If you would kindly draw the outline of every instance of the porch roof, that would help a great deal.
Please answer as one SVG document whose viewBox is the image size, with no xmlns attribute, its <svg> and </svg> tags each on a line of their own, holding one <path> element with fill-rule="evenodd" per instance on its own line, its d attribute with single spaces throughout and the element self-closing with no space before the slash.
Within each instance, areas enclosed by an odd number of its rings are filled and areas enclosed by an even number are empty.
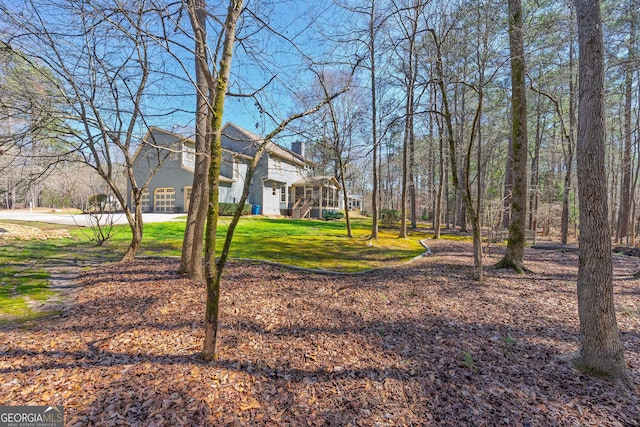
<svg viewBox="0 0 640 427">
<path fill-rule="evenodd" d="M 314 177 L 305 177 L 297 181 L 292 184 L 293 187 L 308 186 L 320 187 L 328 185 L 331 185 L 339 189 L 341 187 L 335 177 L 331 176 L 316 176 Z"/>
</svg>

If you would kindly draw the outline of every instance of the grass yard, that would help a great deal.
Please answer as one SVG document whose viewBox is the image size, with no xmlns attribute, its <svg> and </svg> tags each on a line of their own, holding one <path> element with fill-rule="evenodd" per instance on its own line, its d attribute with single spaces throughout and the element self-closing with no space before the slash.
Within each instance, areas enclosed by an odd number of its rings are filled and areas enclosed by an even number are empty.
<svg viewBox="0 0 640 427">
<path fill-rule="evenodd" d="M 432 236 L 426 232 L 413 232 L 408 239 L 398 239 L 396 230 L 380 230 L 379 239 L 373 242 L 370 238 L 371 220 L 364 218 L 352 219 L 352 239 L 346 236 L 345 221 L 323 221 L 280 219 L 273 219 L 258 217 L 243 217 L 236 229 L 231 249 L 231 258 L 266 260 L 300 267 L 347 272 L 354 272 L 406 262 L 425 251 L 418 241 Z M 152 223 L 145 225 L 140 256 L 180 256 L 185 225 L 181 220 L 163 223 Z M 127 227 L 119 226 L 113 239 L 108 242 L 107 246 L 123 253 L 129 242 L 129 235 Z M 224 217 L 219 220 L 219 233 L 220 241 L 217 247 L 217 252 L 221 249 L 230 218 Z"/>
<path fill-rule="evenodd" d="M 276 219 L 257 217 L 242 218 L 236 230 L 231 250 L 231 258 L 265 260 L 306 268 L 344 272 L 356 272 L 380 267 L 397 265 L 408 261 L 425 251 L 418 241 L 431 236 L 425 232 L 411 232 L 409 239 L 398 239 L 396 230 L 380 230 L 378 241 L 370 240 L 371 220 L 364 218 L 352 219 L 353 238 L 347 238 L 345 221 L 323 221 Z M 0 240 L 0 318 L 0 322 L 31 320 L 43 314 L 32 308 L 34 303 L 51 298 L 54 292 L 48 287 L 51 269 L 76 269 L 97 264 L 115 262 L 122 257 L 130 241 L 130 232 L 128 226 L 115 226 L 111 238 L 100 248 L 89 241 L 91 234 L 90 229 L 70 228 L 70 238 L 39 240 L 34 239 L 26 240 L 10 239 Z M 180 256 L 185 225 L 184 221 L 145 224 L 140 256 Z M 42 230 L 56 230 L 70 227 L 41 223 L 15 222 Z M 224 216 L 219 222 L 220 250 L 230 219 Z"/>
</svg>

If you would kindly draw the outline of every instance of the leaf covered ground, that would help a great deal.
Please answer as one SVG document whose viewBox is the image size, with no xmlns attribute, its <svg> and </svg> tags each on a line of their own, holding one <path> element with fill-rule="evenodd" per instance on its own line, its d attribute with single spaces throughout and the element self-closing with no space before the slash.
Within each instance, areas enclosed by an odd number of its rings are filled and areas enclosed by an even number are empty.
<svg viewBox="0 0 640 427">
<path fill-rule="evenodd" d="M 640 424 L 640 401 L 637 394 L 576 372 L 562 357 L 577 350 L 579 336 L 575 290 L 578 253 L 528 248 L 526 255 L 531 272 L 523 275 L 488 268 L 486 284 L 480 285 L 470 280 L 471 246 L 462 242 L 432 241 L 433 256 L 421 258 L 406 266 L 353 275 L 322 274 L 251 262 L 233 262 L 224 277 L 218 362 L 206 363 L 197 358 L 203 339 L 204 286 L 178 277 L 176 260 L 139 260 L 135 264 L 99 267 L 77 278 L 71 300 L 62 315 L 31 324 L 5 325 L 0 330 L 0 405 L 64 405 L 68 425 L 213 426 L 231 425 L 392 426 L 428 425 L 591 426 L 632 426 Z M 631 276 L 640 268 L 639 258 L 615 255 L 615 288 L 618 320 L 630 375 L 640 385 L 640 282 Z M 492 248 L 485 261 L 488 266 L 500 260 L 500 250 Z"/>
</svg>

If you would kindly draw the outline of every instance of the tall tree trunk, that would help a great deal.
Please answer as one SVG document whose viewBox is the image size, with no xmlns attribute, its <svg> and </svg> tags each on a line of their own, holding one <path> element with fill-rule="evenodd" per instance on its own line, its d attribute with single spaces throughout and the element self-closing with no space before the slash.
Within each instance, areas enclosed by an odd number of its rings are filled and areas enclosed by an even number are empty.
<svg viewBox="0 0 640 427">
<path fill-rule="evenodd" d="M 511 207 L 511 219 L 509 229 L 509 237 L 505 255 L 496 266 L 500 268 L 511 268 L 522 273 L 524 269 L 524 255 L 526 219 L 527 189 L 527 111 L 525 74 L 526 70 L 524 57 L 522 11 L 520 0 L 509 0 L 508 4 L 509 14 L 509 34 L 511 58 L 512 106 L 513 124 L 512 128 L 513 142 L 513 169 L 514 177 Z"/>
<path fill-rule="evenodd" d="M 195 141 L 196 161 L 187 217 L 180 267 L 179 272 L 193 280 L 204 281 L 203 260 L 203 238 L 208 202 L 208 181 L 207 176 L 209 171 L 210 105 L 209 101 L 213 101 L 209 81 L 209 66 L 206 48 L 206 12 L 204 0 L 189 0 L 188 7 L 191 24 L 195 34 L 196 90 L 196 128 Z"/>
<path fill-rule="evenodd" d="M 474 278 L 480 282 L 483 281 L 482 253 L 479 216 L 474 207 L 473 200 L 471 195 L 470 178 L 470 162 L 473 144 L 478 131 L 480 115 L 482 110 L 483 96 L 482 89 L 480 90 L 478 100 L 478 106 L 474 117 L 470 139 L 465 155 L 464 166 L 463 180 L 459 180 L 459 174 L 458 163 L 456 153 L 456 145 L 452 119 L 444 77 L 444 67 L 443 69 L 441 46 L 433 29 L 427 30 L 432 34 L 436 47 L 436 64 L 437 82 L 442 98 L 443 110 L 442 115 L 446 131 L 446 135 L 448 143 L 451 173 L 454 189 L 460 194 L 465 207 L 469 212 L 471 218 L 473 230 L 474 254 Z"/>
<path fill-rule="evenodd" d="M 510 224 L 511 216 L 511 203 L 513 184 L 513 138 L 511 135 L 509 138 L 508 150 L 506 159 L 504 183 L 502 218 L 502 228 L 508 229 Z"/>
<path fill-rule="evenodd" d="M 561 222 L 561 241 L 562 245 L 567 245 L 568 241 L 569 227 L 569 201 L 571 189 L 575 142 L 576 118 L 575 70 L 575 53 L 574 44 L 575 36 L 573 24 L 570 28 L 569 53 L 569 127 L 568 131 L 564 129 L 564 123 L 561 117 L 564 139 L 567 145 L 563 145 L 563 149 L 565 165 L 565 173 L 563 185 L 563 192 Z M 571 7 L 571 15 L 573 16 L 575 8 Z M 559 112 L 559 107 L 556 102 L 556 108 Z"/>
<path fill-rule="evenodd" d="M 604 48 L 600 7 L 600 0 L 575 0 L 577 14 L 579 47 L 579 96 L 577 153 L 580 227 L 579 245 L 580 249 L 577 289 L 581 337 L 580 353 L 573 360 L 576 367 L 583 371 L 598 375 L 607 375 L 624 381 L 628 381 L 622 345 L 617 324 L 613 296 L 612 275 L 613 271 L 610 232 L 608 218 L 605 164 L 604 87 Z"/>
<path fill-rule="evenodd" d="M 414 126 L 414 119 L 413 114 L 410 119 L 411 123 L 410 125 L 409 154 L 409 192 L 410 214 L 410 218 L 411 228 L 414 229 L 417 227 L 416 187 L 415 166 L 415 149 Z"/>
<path fill-rule="evenodd" d="M 529 220 L 528 229 L 533 231 L 535 236 L 537 225 L 538 188 L 539 184 L 539 166 L 540 148 L 542 141 L 541 105 L 540 94 L 538 93 L 536 108 L 536 132 L 533 157 L 531 161 L 531 170 L 530 183 L 531 185 L 529 197 Z"/>
<path fill-rule="evenodd" d="M 633 91 L 632 93 L 633 81 L 633 74 L 634 68 L 633 63 L 635 56 L 635 23 L 631 16 L 632 1 L 629 1 L 629 17 L 630 35 L 628 43 L 628 53 L 627 62 L 625 65 L 625 91 L 624 120 L 624 146 L 622 164 L 622 179 L 620 191 L 620 206 L 618 218 L 618 225 L 616 235 L 616 241 L 622 242 L 626 237 L 628 241 L 631 201 L 631 169 L 632 157 L 631 153 L 632 143 L 632 134 L 634 130 L 631 124 Z"/>
<path fill-rule="evenodd" d="M 484 93 L 482 88 L 484 77 L 482 74 L 480 81 L 480 87 L 478 95 L 478 104 L 471 131 L 467 152 L 467 158 L 465 176 L 465 189 L 464 196 L 467 209 L 472 225 L 474 268 L 474 275 L 476 280 L 481 283 L 484 281 L 484 277 L 482 255 L 482 246 L 480 216 L 481 210 L 481 187 L 480 183 L 481 179 L 481 118 L 482 114 Z M 474 207 L 470 183 L 472 150 L 474 141 L 477 134 L 477 164 L 478 171 L 477 182 L 477 206 Z"/>
<path fill-rule="evenodd" d="M 205 360 L 213 360 L 218 358 L 216 348 L 218 327 L 220 291 L 222 269 L 217 267 L 215 255 L 219 199 L 219 179 L 222 154 L 221 139 L 222 118 L 232 59 L 236 27 L 242 8 L 243 0 L 230 0 L 224 27 L 225 33 L 217 83 L 211 117 L 211 127 L 212 135 L 210 152 L 211 158 L 208 178 L 209 192 L 209 198 L 205 236 L 205 274 L 207 293 L 205 320 L 205 334 L 201 357 Z"/>
<path fill-rule="evenodd" d="M 406 58 L 408 62 L 405 72 L 406 91 L 405 118 L 405 125 L 403 143 L 402 193 L 401 208 L 401 220 L 399 238 L 407 238 L 407 197 L 409 197 L 411 205 L 411 221 L 412 227 L 415 227 L 415 182 L 413 170 L 414 150 L 414 134 L 413 130 L 414 122 L 413 118 L 414 116 L 415 87 L 417 75 L 417 68 L 416 47 L 418 31 L 418 26 L 420 15 L 424 6 L 420 0 L 415 0 L 412 4 L 410 10 L 414 14 L 407 19 L 408 23 L 408 28 L 404 27 L 404 34 L 408 43 L 408 50 Z"/>
<path fill-rule="evenodd" d="M 609 186 L 612 190 L 609 194 L 610 218 L 610 229 L 616 229 L 616 213 L 618 206 L 618 202 L 617 198 L 618 194 L 614 189 L 618 188 L 618 169 L 616 159 L 616 150 L 610 150 L 609 159 L 609 164 L 613 166 L 610 169 L 610 186 Z M 610 139 L 608 140 L 614 141 L 616 137 L 616 132 L 612 124 L 612 129 L 610 129 Z"/>
<path fill-rule="evenodd" d="M 449 162 L 443 159 L 444 167 L 444 180 L 443 178 L 444 186 L 444 202 L 445 228 L 450 230 L 451 226 L 451 217 L 450 198 L 449 175 Z M 444 139 L 444 135 L 441 137 Z M 445 149 L 446 151 L 446 144 Z M 444 156 L 444 150 L 443 153 Z"/>
<path fill-rule="evenodd" d="M 413 123 L 412 119 L 413 111 L 413 76 L 408 76 L 409 84 L 407 88 L 407 98 L 405 108 L 405 125 L 403 142 L 402 161 L 402 175 L 401 210 L 401 216 L 399 238 L 407 238 L 407 198 L 411 191 L 409 187 L 413 184 L 410 179 L 414 179 L 411 172 L 412 165 L 410 161 L 410 147 L 412 143 L 412 127 Z M 413 71 L 413 65 L 411 64 L 413 60 L 413 54 L 411 53 L 410 67 Z"/>
<path fill-rule="evenodd" d="M 438 183 L 436 199 L 436 206 L 434 214 L 434 234 L 433 239 L 439 239 L 441 231 L 442 207 L 443 191 L 445 187 L 445 182 L 446 177 L 445 170 L 445 161 L 444 138 L 442 127 L 438 119 L 438 130 L 439 152 Z"/>
<path fill-rule="evenodd" d="M 379 145 L 377 129 L 377 103 L 376 80 L 376 72 L 375 37 L 376 33 L 375 28 L 375 0 L 371 0 L 371 5 L 369 27 L 369 44 L 370 66 L 371 92 L 371 101 L 372 105 L 371 110 L 372 136 L 373 141 L 372 160 L 372 220 L 371 239 L 378 239 L 379 220 L 378 187 L 378 145 Z"/>
<path fill-rule="evenodd" d="M 630 228 L 630 233 L 631 237 L 630 244 L 632 246 L 636 246 L 636 229 L 637 219 L 636 212 L 637 210 L 636 191 L 639 175 L 640 177 L 640 161 L 636 161 L 635 165 L 631 191 L 632 205 L 632 210 Z M 636 153 L 640 148 L 640 138 L 636 137 L 634 142 Z M 636 115 L 636 119 L 635 124 L 636 128 L 640 128 L 640 115 Z M 637 96 L 637 102 L 640 106 L 640 96 Z M 638 89 L 640 93 L 640 86 Z M 637 69 L 634 71 L 637 73 Z"/>
</svg>

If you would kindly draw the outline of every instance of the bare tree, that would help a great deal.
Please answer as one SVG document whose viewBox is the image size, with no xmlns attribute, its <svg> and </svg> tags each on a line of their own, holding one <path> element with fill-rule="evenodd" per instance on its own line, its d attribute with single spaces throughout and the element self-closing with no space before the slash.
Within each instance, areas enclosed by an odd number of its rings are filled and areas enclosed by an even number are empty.
<svg viewBox="0 0 640 427">
<path fill-rule="evenodd" d="M 481 238 L 480 233 L 479 215 L 473 201 L 470 182 L 470 164 L 472 147 L 477 140 L 479 121 L 483 103 L 483 89 L 478 90 L 478 102 L 467 147 L 466 156 L 463 167 L 459 166 L 455 141 L 456 137 L 449 105 L 449 98 L 445 80 L 442 50 L 442 42 L 434 29 L 429 29 L 436 48 L 436 68 L 437 82 L 440 92 L 443 108 L 442 112 L 446 138 L 448 143 L 452 182 L 455 189 L 462 197 L 466 207 L 472 218 L 474 249 L 474 276 L 479 282 L 483 282 L 483 272 Z"/>
<path fill-rule="evenodd" d="M 132 233 L 132 239 L 122 262 L 133 260 L 141 243 L 143 230 L 141 200 L 144 188 L 169 152 L 158 147 L 155 150 L 155 166 L 146 182 L 138 182 L 133 171 L 135 149 L 143 142 L 138 137 L 146 127 L 145 118 L 150 105 L 148 87 L 160 81 L 162 61 L 157 59 L 153 52 L 154 43 L 149 26 L 157 24 L 163 17 L 155 8 L 147 8 L 147 1 L 138 2 L 131 9 L 98 0 L 82 2 L 43 2 L 29 0 L 18 10 L 4 4 L 0 7 L 11 27 L 10 43 L 19 46 L 29 60 L 47 68 L 57 89 L 56 95 L 67 107 L 64 115 L 58 117 L 66 124 L 66 133 L 59 136 L 59 141 L 81 156 L 81 161 L 94 169 L 108 185 L 123 208 Z M 116 164 L 123 164 L 132 193 L 132 205 L 128 204 L 127 192 L 118 185 L 119 171 Z"/>
<path fill-rule="evenodd" d="M 629 38 L 627 42 L 627 60 L 624 65 L 624 131 L 624 145 L 622 161 L 622 179 L 620 187 L 620 207 L 618 214 L 616 233 L 615 237 L 617 241 L 622 242 L 624 238 L 628 238 L 631 209 L 631 192 L 632 142 L 632 138 L 634 130 L 631 123 L 632 114 L 633 82 L 633 75 L 637 65 L 635 64 L 636 36 L 636 6 L 632 0 L 628 0 L 626 18 L 629 28 Z"/>
<path fill-rule="evenodd" d="M 402 84 L 406 94 L 404 109 L 404 124 L 402 154 L 402 190 L 400 206 L 400 228 L 399 237 L 407 238 L 407 199 L 409 199 L 411 206 L 410 212 L 412 228 L 416 226 L 415 189 L 414 167 L 415 149 L 414 120 L 416 104 L 415 93 L 418 75 L 417 66 L 418 38 L 420 19 L 426 4 L 423 0 L 414 0 L 407 4 L 398 4 L 394 2 L 394 6 L 396 10 L 396 16 L 401 32 L 401 41 L 396 48 L 404 74 Z"/>
<path fill-rule="evenodd" d="M 44 67 L 26 57 L 25 53 L 7 43 L 0 42 L 0 126 L 0 175 L 2 190 L 5 194 L 5 204 L 7 208 L 26 205 L 39 206 L 41 199 L 41 192 L 47 179 L 54 170 L 56 164 L 64 165 L 65 159 L 69 158 L 69 150 L 59 145 L 56 140 L 59 135 L 68 131 L 61 117 L 65 109 L 63 100 L 58 93 L 59 81 Z"/>
<path fill-rule="evenodd" d="M 358 107 L 357 95 L 353 98 L 342 97 L 339 99 L 348 100 L 340 107 L 336 106 L 331 94 L 335 89 L 336 82 L 326 81 L 326 74 L 319 74 L 318 78 L 324 97 L 328 102 L 327 120 L 324 124 L 329 126 L 328 136 L 329 143 L 332 148 L 332 152 L 335 160 L 335 174 L 340 183 L 342 192 L 347 232 L 347 237 L 353 237 L 352 234 L 348 198 L 348 190 L 346 181 L 347 169 L 347 165 L 350 161 L 352 153 L 353 139 L 357 129 L 363 120 L 363 109 Z M 344 76 L 348 78 L 344 86 L 349 87 L 352 76 Z"/>
</svg>

